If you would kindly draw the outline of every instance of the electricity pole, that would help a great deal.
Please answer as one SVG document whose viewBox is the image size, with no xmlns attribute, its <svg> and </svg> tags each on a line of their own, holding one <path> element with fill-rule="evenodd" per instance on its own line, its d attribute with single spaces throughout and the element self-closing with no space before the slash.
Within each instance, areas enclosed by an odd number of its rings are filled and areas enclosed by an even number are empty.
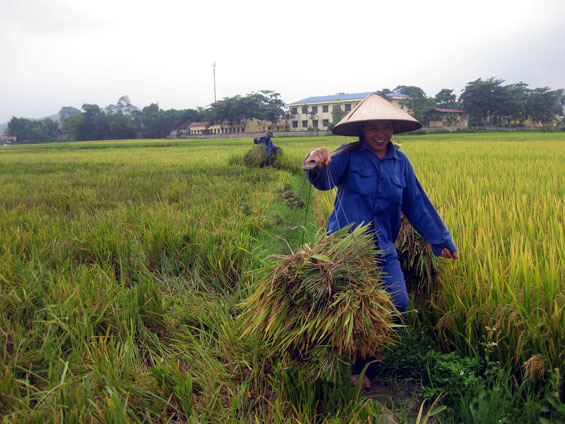
<svg viewBox="0 0 565 424">
<path fill-rule="evenodd" d="M 214 87 L 214 105 L 216 102 L 216 83 L 215 76 L 216 62 L 212 62 L 213 75 Z"/>
</svg>

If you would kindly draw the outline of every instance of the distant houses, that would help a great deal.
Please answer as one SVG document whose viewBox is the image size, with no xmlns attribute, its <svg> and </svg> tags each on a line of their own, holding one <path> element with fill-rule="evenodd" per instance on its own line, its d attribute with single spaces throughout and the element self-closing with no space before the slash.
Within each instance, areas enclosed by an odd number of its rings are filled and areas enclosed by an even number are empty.
<svg viewBox="0 0 565 424">
<path fill-rule="evenodd" d="M 235 123 L 231 123 L 227 121 L 217 122 L 206 121 L 200 122 L 185 123 L 169 134 L 169 138 L 178 138 L 205 135 L 227 135 L 249 133 L 259 133 L 271 130 L 276 132 L 289 131 L 289 120 L 282 120 L 275 123 L 268 121 L 253 119 L 245 119 Z"/>
<path fill-rule="evenodd" d="M 431 109 L 425 112 L 425 118 L 423 124 L 425 127 L 432 128 L 442 128 L 446 127 L 463 128 L 468 127 L 468 119 L 465 111 L 456 109 L 450 109 L 434 108 L 436 109 Z"/>
<path fill-rule="evenodd" d="M 16 138 L 12 136 L 8 136 L 5 132 L 0 132 L 0 144 L 4 145 L 8 145 L 16 142 Z"/>
<path fill-rule="evenodd" d="M 362 100 L 374 92 L 361 92 L 359 93 L 341 93 L 330 95 L 309 97 L 287 104 L 289 119 L 284 119 L 276 123 L 254 119 L 245 119 L 236 123 L 224 122 L 189 122 L 182 125 L 170 133 L 169 138 L 176 138 L 211 135 L 218 136 L 233 136 L 238 134 L 259 133 L 269 130 L 276 132 L 286 132 L 290 135 L 295 132 L 304 133 L 309 130 L 313 134 L 327 133 L 340 119 L 356 107 Z M 424 112 L 423 130 L 432 132 L 440 130 L 452 131 L 468 128 L 469 124 L 469 116 L 465 110 L 445 108 L 434 108 Z M 398 92 L 384 93 L 386 99 L 411 114 L 409 106 L 411 98 L 406 94 Z M 505 125 L 517 125 L 529 127 L 556 126 L 557 118 L 554 122 L 546 123 L 526 121 L 518 123 L 513 121 L 504 122 Z"/>
<path fill-rule="evenodd" d="M 305 131 L 309 129 L 313 129 L 330 130 L 330 123 L 335 123 L 336 117 L 343 116 L 354 108 L 362 100 L 373 92 L 364 92 L 360 93 L 340 93 L 333 95 L 320 96 L 307 98 L 288 104 L 291 119 L 290 120 L 290 131 Z M 406 100 L 410 97 L 402 93 L 393 93 L 386 94 L 386 98 L 396 105 L 407 111 L 407 109 L 401 101 Z"/>
<path fill-rule="evenodd" d="M 233 124 L 227 121 L 217 122 L 186 122 L 169 134 L 168 138 L 186 138 L 194 136 L 221 135 L 230 136 L 236 134 L 259 133 L 269 131 L 280 132 L 329 131 L 331 123 L 335 123 L 336 117 L 343 116 L 353 109 L 357 104 L 372 92 L 364 92 L 360 93 L 341 93 L 334 95 L 311 97 L 287 104 L 290 119 L 283 119 L 275 123 L 256 119 L 245 119 Z M 410 98 L 406 94 L 393 92 L 385 95 L 390 101 L 403 109 L 409 111 L 402 101 Z"/>
</svg>

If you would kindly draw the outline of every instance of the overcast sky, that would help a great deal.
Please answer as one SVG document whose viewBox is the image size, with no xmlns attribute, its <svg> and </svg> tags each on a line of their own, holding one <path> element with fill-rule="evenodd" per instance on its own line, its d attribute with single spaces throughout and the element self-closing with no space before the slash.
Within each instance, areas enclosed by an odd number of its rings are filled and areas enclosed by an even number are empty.
<svg viewBox="0 0 565 424">
<path fill-rule="evenodd" d="M 217 99 L 267 89 L 278 91 L 287 103 L 311 96 L 372 91 L 403 85 L 417 85 L 431 97 L 443 88 L 451 88 L 459 95 L 466 83 L 481 78 L 496 77 L 510 83 L 523 81 L 533 87 L 565 88 L 565 0 L 413 0 L 327 1 L 289 0 L 282 2 L 259 0 L 222 1 L 132 0 L 0 0 L 0 124 L 13 117 L 41 118 L 59 111 L 62 106 L 80 107 L 86 102 L 103 107 L 115 103 L 121 95 L 128 95 L 135 106 L 143 107 L 157 101 L 162 109 L 182 109 L 208 105 L 214 101 L 212 62 L 216 62 Z"/>
</svg>

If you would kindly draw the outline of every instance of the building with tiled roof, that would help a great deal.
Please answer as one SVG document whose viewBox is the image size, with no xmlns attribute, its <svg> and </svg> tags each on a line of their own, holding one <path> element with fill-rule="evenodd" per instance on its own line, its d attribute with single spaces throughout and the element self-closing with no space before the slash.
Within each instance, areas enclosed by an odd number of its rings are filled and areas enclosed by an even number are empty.
<svg viewBox="0 0 565 424">
<path fill-rule="evenodd" d="M 341 116 L 350 111 L 362 100 L 374 92 L 362 92 L 360 93 L 340 93 L 333 95 L 320 96 L 310 97 L 288 104 L 289 111 L 291 117 L 289 130 L 294 131 L 301 131 L 311 129 L 319 129 L 328 130 L 331 123 L 334 123 L 334 117 Z M 401 104 L 401 100 L 406 100 L 409 96 L 402 93 L 393 92 L 386 94 L 386 98 L 396 105 L 406 110 L 405 106 Z M 335 112 L 334 109 L 341 109 Z"/>
</svg>

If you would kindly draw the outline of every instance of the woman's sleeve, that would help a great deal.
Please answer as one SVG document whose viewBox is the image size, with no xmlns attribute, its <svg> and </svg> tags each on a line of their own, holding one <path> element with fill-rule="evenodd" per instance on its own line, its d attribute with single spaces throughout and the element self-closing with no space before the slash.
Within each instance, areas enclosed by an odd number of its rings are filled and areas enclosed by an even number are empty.
<svg viewBox="0 0 565 424">
<path fill-rule="evenodd" d="M 340 184 L 349 164 L 350 154 L 351 153 L 347 152 L 333 158 L 331 163 L 327 167 L 317 168 L 311 171 L 305 171 L 306 176 L 312 185 L 319 190 L 329 190 Z M 305 164 L 310 154 L 305 158 Z"/>
<path fill-rule="evenodd" d="M 410 163 L 408 161 L 405 174 L 406 187 L 403 193 L 403 200 L 402 211 L 419 234 L 431 245 L 434 255 L 440 256 L 442 249 L 448 248 L 451 253 L 458 249 L 452 239 L 451 235 L 437 211 L 427 196 L 420 184 L 416 176 Z"/>
</svg>

